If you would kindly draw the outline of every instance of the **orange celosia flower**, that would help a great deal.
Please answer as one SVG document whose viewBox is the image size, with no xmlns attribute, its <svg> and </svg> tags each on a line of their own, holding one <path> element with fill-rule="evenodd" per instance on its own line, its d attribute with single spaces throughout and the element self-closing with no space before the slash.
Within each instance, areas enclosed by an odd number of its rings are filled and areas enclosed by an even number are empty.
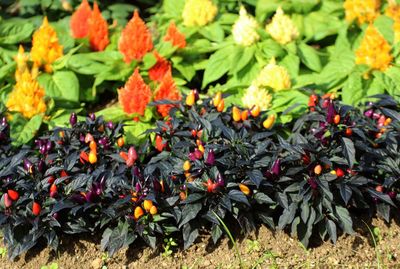
<svg viewBox="0 0 400 269">
<path fill-rule="evenodd" d="M 82 2 L 76 11 L 72 14 L 70 22 L 71 32 L 72 30 L 72 36 L 75 38 L 83 38 L 87 36 L 89 31 L 89 28 L 88 21 L 91 15 L 92 11 L 90 6 L 87 0 L 83 0 Z"/>
<path fill-rule="evenodd" d="M 142 19 L 140 18 L 137 10 L 136 9 L 132 18 L 123 30 L 118 44 L 119 50 L 124 56 L 124 62 L 129 63 L 133 60 L 141 60 L 146 53 L 152 50 L 153 46 L 151 34 L 149 30 Z"/>
<path fill-rule="evenodd" d="M 44 66 L 45 72 L 51 72 L 52 70 L 51 64 L 60 57 L 63 56 L 63 47 L 59 44 L 57 35 L 54 29 L 50 26 L 48 22 L 47 17 L 44 17 L 43 22 L 39 29 L 34 32 L 32 42 L 31 56 L 33 63 L 38 67 Z"/>
<path fill-rule="evenodd" d="M 160 55 L 159 55 L 157 51 L 154 51 L 153 53 L 157 60 L 156 64 L 149 70 L 149 76 L 151 80 L 160 82 L 167 73 L 167 72 L 171 71 L 171 66 L 169 62 L 164 58 Z"/>
<path fill-rule="evenodd" d="M 93 50 L 98 51 L 102 51 L 106 48 L 109 43 L 108 30 L 108 26 L 106 20 L 103 18 L 96 2 L 95 3 L 94 1 L 93 10 L 90 17 L 88 22 L 89 28 L 88 37 L 89 35 L 89 42 L 92 49 Z"/>
<path fill-rule="evenodd" d="M 16 68 L 15 77 L 16 81 L 19 81 L 22 76 L 28 68 L 27 62 L 30 56 L 26 55 L 24 49 L 22 45 L 20 45 L 19 48 L 17 55 L 14 58 L 14 59 L 16 63 Z"/>
<path fill-rule="evenodd" d="M 172 77 L 172 76 L 171 72 L 168 72 L 164 77 L 161 82 L 161 83 L 156 92 L 154 99 L 155 101 L 167 99 L 168 100 L 176 101 L 181 100 L 181 96 Z M 162 105 L 157 105 L 157 111 L 164 117 L 168 116 L 170 109 L 175 106 L 174 105 L 166 104 Z"/>
<path fill-rule="evenodd" d="M 384 38 L 371 23 L 367 28 L 364 36 L 359 47 L 355 52 L 356 56 L 355 60 L 356 64 L 364 64 L 369 66 L 373 69 L 384 71 L 388 68 L 393 58 L 391 54 L 391 47 L 387 41 Z"/>
<path fill-rule="evenodd" d="M 152 93 L 150 88 L 144 81 L 139 72 L 138 67 L 134 72 L 128 80 L 124 87 L 118 90 L 119 101 L 123 109 L 127 114 L 131 114 L 136 113 L 143 116 L 147 105 L 150 101 Z"/>
<path fill-rule="evenodd" d="M 379 15 L 380 0 L 347 0 L 344 2 L 344 6 L 346 18 L 347 21 L 351 22 L 355 19 L 357 19 L 358 24 L 360 25 L 364 23 L 365 22 L 373 22 L 375 18 Z"/>
<path fill-rule="evenodd" d="M 400 5 L 397 4 L 396 1 L 392 0 L 388 0 L 389 4 L 386 9 L 385 11 L 385 15 L 386 15 L 394 20 L 393 28 L 395 37 L 395 39 L 394 37 L 395 43 L 399 41 L 400 41 Z"/>
<path fill-rule="evenodd" d="M 167 32 L 163 39 L 165 41 L 169 41 L 175 46 L 179 48 L 185 48 L 186 46 L 186 42 L 185 37 L 177 28 L 175 22 L 172 21 L 169 26 L 167 30 Z"/>
</svg>

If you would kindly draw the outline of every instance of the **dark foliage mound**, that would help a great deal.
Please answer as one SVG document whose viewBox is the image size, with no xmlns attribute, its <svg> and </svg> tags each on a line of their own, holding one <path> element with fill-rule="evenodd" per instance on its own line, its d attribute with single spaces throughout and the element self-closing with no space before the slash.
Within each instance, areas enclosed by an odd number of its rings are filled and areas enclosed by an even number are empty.
<svg viewBox="0 0 400 269">
<path fill-rule="evenodd" d="M 186 249 L 197 239 L 200 229 L 210 230 L 215 243 L 223 233 L 222 219 L 229 226 L 238 225 L 244 233 L 254 230 L 261 222 L 272 228 L 286 229 L 308 246 L 311 235 L 318 235 L 324 240 L 336 241 L 338 231 L 353 233 L 353 223 L 349 212 L 355 210 L 369 212 L 371 216 L 377 214 L 389 222 L 390 210 L 399 203 L 400 127 L 399 105 L 389 96 L 377 96 L 378 102 L 367 104 L 365 110 L 342 105 L 328 96 L 324 98 L 311 95 L 308 112 L 291 126 L 281 126 L 278 121 L 271 130 L 272 116 L 252 110 L 242 117 L 237 117 L 237 108 L 229 108 L 224 113 L 220 98 L 175 104 L 168 118 L 157 123 L 157 128 L 146 133 L 147 138 L 142 145 L 124 145 L 122 125 L 105 121 L 90 114 L 84 122 L 77 122 L 75 114 L 71 115 L 71 128 L 57 128 L 37 138 L 34 146 L 11 150 L 7 120 L 2 120 L 0 128 L 0 178 L 1 182 L 0 223 L 11 259 L 42 241 L 57 249 L 60 234 L 103 233 L 102 247 L 111 254 L 140 238 L 153 248 L 164 236 L 182 238 Z"/>
</svg>

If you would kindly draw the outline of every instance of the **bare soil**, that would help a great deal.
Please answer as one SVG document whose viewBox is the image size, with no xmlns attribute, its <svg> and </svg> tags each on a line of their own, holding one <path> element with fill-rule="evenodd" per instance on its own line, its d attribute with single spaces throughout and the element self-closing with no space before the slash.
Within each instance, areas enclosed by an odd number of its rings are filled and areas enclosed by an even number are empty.
<svg viewBox="0 0 400 269">
<path fill-rule="evenodd" d="M 329 242 L 318 243 L 308 250 L 304 249 L 297 239 L 292 238 L 286 233 L 282 231 L 273 232 L 264 227 L 260 227 L 256 233 L 236 240 L 242 262 L 242 268 L 400 268 L 400 228 L 399 223 L 400 215 L 398 210 L 395 219 L 389 224 L 379 219 L 374 219 L 366 221 L 373 234 L 361 220 L 355 220 L 355 235 L 341 235 L 336 245 Z M 123 269 L 128 268 L 180 268 L 184 269 L 195 268 L 240 268 L 240 261 L 231 242 L 225 236 L 215 247 L 210 239 L 209 235 L 205 234 L 191 247 L 187 250 L 174 249 L 172 254 L 166 256 L 162 245 L 155 251 L 141 244 L 122 250 L 110 258 L 99 248 L 101 238 L 78 238 L 68 237 L 62 238 L 60 250 L 56 253 L 47 248 L 37 248 L 12 262 L 4 258 L 0 262 L 0 269 L 12 269 L 29 268 L 39 269 L 43 266 L 57 263 L 59 268 Z M 375 249 L 373 237 L 377 241 Z"/>
</svg>

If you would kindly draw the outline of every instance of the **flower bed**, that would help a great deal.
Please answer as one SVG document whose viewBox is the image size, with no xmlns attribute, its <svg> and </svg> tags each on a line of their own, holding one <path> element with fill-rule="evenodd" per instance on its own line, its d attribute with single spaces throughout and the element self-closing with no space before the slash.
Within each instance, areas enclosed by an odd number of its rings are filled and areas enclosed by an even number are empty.
<svg viewBox="0 0 400 269">
<path fill-rule="evenodd" d="M 119 249 L 131 245 L 139 236 L 152 248 L 164 235 L 182 237 L 185 249 L 194 242 L 201 228 L 209 229 L 215 243 L 224 232 L 222 220 L 237 223 L 245 234 L 254 230 L 257 223 L 263 223 L 272 228 L 288 229 L 307 247 L 311 235 L 317 231 L 322 240 L 329 239 L 336 243 L 338 231 L 353 234 L 353 225 L 349 211 L 362 210 L 390 220 L 390 210 L 399 201 L 397 173 L 398 162 L 399 124 L 398 104 L 388 96 L 367 105 L 365 112 L 349 106 L 343 106 L 329 95 L 324 98 L 312 95 L 310 99 L 310 111 L 292 125 L 292 134 L 286 139 L 282 138 L 285 129 L 271 126 L 271 117 L 256 110 L 244 110 L 248 118 L 236 117 L 238 107 L 228 108 L 226 112 L 219 112 L 225 100 L 219 93 L 212 99 L 197 100 L 192 98 L 194 90 L 183 103 L 158 102 L 153 105 L 172 105 L 171 115 L 167 120 L 158 122 L 156 128 L 149 131 L 144 143 L 139 145 L 126 145 L 123 140 L 123 125 L 105 121 L 92 114 L 83 122 L 78 122 L 75 113 L 70 118 L 71 128 L 57 128 L 38 138 L 32 148 L 22 147 L 1 161 L 0 168 L 3 192 L 1 222 L 10 257 L 14 257 L 36 245 L 43 237 L 52 248 L 57 248 L 59 234 L 103 233 L 102 247 L 112 255 Z M 7 127 L 2 133 L 7 134 Z"/>
<path fill-rule="evenodd" d="M 61 234 L 102 234 L 101 247 L 111 255 L 141 239 L 152 247 L 165 238 L 181 238 L 185 249 L 195 242 L 200 230 L 209 231 L 215 244 L 230 225 L 237 225 L 246 235 L 262 223 L 271 229 L 281 229 L 297 237 L 306 248 L 313 237 L 336 242 L 339 233 L 354 233 L 351 214 L 366 213 L 389 221 L 399 201 L 399 96 L 398 59 L 399 5 L 394 1 L 305 1 L 244 1 L 241 5 L 229 1 L 193 0 L 148 1 L 137 6 L 121 1 L 111 4 L 83 1 L 73 9 L 70 1 L 63 0 L 56 3 L 4 4 L 0 12 L 5 19 L 0 21 L 0 116 L 0 223 L 10 258 L 14 258 L 42 242 L 57 250 Z"/>
</svg>

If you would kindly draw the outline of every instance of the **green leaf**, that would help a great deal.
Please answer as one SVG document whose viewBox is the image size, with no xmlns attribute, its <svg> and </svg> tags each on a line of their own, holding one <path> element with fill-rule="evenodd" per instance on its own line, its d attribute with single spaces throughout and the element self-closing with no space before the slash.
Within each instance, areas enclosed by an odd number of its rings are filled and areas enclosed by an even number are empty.
<svg viewBox="0 0 400 269">
<path fill-rule="evenodd" d="M 147 70 L 154 66 L 157 62 L 157 60 L 154 54 L 152 53 L 146 53 L 144 57 L 143 58 L 143 70 Z"/>
<path fill-rule="evenodd" d="M 380 72 L 375 72 L 374 74 L 374 78 L 368 89 L 367 88 L 366 97 L 371 96 L 379 94 L 384 94 L 385 92 L 385 86 L 383 78 L 384 74 Z"/>
<path fill-rule="evenodd" d="M 374 22 L 374 25 L 387 41 L 391 44 L 393 44 L 394 40 L 394 33 L 393 26 L 394 22 L 391 18 L 384 15 L 380 15 L 382 16 L 378 16 Z"/>
<path fill-rule="evenodd" d="M 302 62 L 309 68 L 314 71 L 319 72 L 320 72 L 322 68 L 320 59 L 315 49 L 302 42 L 301 42 L 298 47 L 298 54 Z"/>
<path fill-rule="evenodd" d="M 16 135 L 12 137 L 13 143 L 16 146 L 26 144 L 35 137 L 36 134 L 42 123 L 43 117 L 42 115 L 36 115 L 30 119 L 25 125 L 21 126 L 22 130 L 18 133 L 12 132 L 11 133 Z"/>
<path fill-rule="evenodd" d="M 353 72 L 349 77 L 345 83 L 342 89 L 342 99 L 343 103 L 351 105 L 357 105 L 365 95 L 363 90 L 362 79 L 362 74 L 359 72 Z"/>
<path fill-rule="evenodd" d="M 185 0 L 164 0 L 163 3 L 162 7 L 166 14 L 167 15 L 174 18 L 180 18 L 185 4 Z"/>
<path fill-rule="evenodd" d="M 320 0 L 292 0 L 292 6 L 293 8 L 296 13 L 302 13 L 306 14 L 310 12 L 314 7 L 320 3 Z"/>
<path fill-rule="evenodd" d="M 242 50 L 240 54 L 240 59 L 239 57 L 238 61 L 232 61 L 231 66 L 232 64 L 232 71 L 234 72 L 238 72 L 240 71 L 253 59 L 256 48 L 255 46 L 250 46 L 252 47 L 247 47 L 243 48 L 243 52 Z"/>
<path fill-rule="evenodd" d="M 74 102 L 79 102 L 79 83 L 78 79 L 74 73 L 70 71 L 57 71 L 52 75 L 44 73 L 39 76 L 38 79 L 39 84 L 44 88 L 47 96 L 51 97 L 56 100 L 62 100 Z"/>
<path fill-rule="evenodd" d="M 135 144 L 141 141 L 147 137 L 143 134 L 145 131 L 154 127 L 153 124 L 144 122 L 137 122 L 131 121 L 124 126 L 124 130 L 126 135 L 125 139 L 126 143 L 131 144 Z"/>
<path fill-rule="evenodd" d="M 106 121 L 110 121 L 117 122 L 129 119 L 130 117 L 123 111 L 122 107 L 118 104 L 112 106 L 96 112 L 96 115 L 99 116 L 103 116 Z"/>
<path fill-rule="evenodd" d="M 209 25 L 200 28 L 199 33 L 211 41 L 218 42 L 222 42 L 224 39 L 224 31 L 220 24 L 216 22 Z"/>
<path fill-rule="evenodd" d="M 287 69 L 289 74 L 291 78 L 296 78 L 299 72 L 300 61 L 299 57 L 294 54 L 289 53 L 286 57 L 284 57 L 282 61 L 278 64 L 283 66 Z"/>
<path fill-rule="evenodd" d="M 0 23 L 0 43 L 3 44 L 15 44 L 20 43 L 25 40 L 29 39 L 31 35 L 35 28 L 34 28 L 33 24 L 30 23 L 25 20 L 11 20 L 9 21 L 4 21 Z"/>
<path fill-rule="evenodd" d="M 271 58 L 273 57 L 277 58 L 282 56 L 286 53 L 285 52 L 280 44 L 275 41 L 271 39 L 268 39 L 259 44 L 259 45 L 261 48 L 263 53 L 267 58 Z"/>
<path fill-rule="evenodd" d="M 202 89 L 210 83 L 215 81 L 222 77 L 223 75 L 229 71 L 231 64 L 231 57 L 236 47 L 232 46 L 227 46 L 217 51 L 213 54 L 211 56 L 209 60 L 208 61 L 204 74 L 204 76 L 202 84 Z"/>
</svg>

